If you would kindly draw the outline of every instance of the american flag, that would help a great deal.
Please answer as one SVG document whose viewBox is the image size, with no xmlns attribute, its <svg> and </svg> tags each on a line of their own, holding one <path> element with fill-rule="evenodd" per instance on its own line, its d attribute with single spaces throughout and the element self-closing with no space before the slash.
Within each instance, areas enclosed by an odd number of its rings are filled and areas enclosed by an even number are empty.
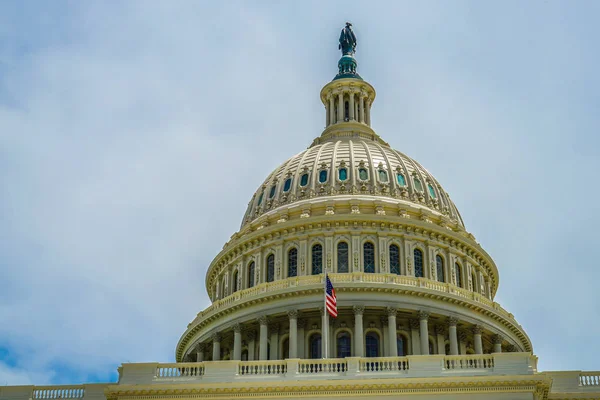
<svg viewBox="0 0 600 400">
<path fill-rule="evenodd" d="M 328 276 L 326 274 L 326 285 L 325 302 L 326 308 L 328 312 L 331 316 L 335 318 L 338 314 L 337 307 L 337 301 L 336 297 L 335 290 Z"/>
</svg>

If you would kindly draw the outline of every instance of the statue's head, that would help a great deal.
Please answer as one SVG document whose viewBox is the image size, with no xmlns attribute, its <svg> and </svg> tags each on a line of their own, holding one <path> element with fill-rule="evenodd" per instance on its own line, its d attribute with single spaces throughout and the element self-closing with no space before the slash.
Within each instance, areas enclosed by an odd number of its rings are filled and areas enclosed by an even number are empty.
<svg viewBox="0 0 600 400">
<path fill-rule="evenodd" d="M 353 26 L 352 25 L 350 22 L 346 22 L 346 26 L 349 27 Z"/>
</svg>

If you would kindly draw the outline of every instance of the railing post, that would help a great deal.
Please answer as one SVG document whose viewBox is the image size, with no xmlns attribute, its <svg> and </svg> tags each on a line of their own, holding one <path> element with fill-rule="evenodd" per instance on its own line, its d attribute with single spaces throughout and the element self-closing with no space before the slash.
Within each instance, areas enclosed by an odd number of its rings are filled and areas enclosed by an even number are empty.
<svg viewBox="0 0 600 400">
<path fill-rule="evenodd" d="M 286 359 L 287 369 L 286 377 L 290 377 L 293 379 L 299 372 L 299 363 L 300 359 L 296 358 L 292 359 Z"/>
<path fill-rule="evenodd" d="M 360 358 L 358 357 L 348 357 L 344 359 L 347 361 L 347 376 L 354 376 L 358 375 L 359 372 L 360 374 Z"/>
</svg>

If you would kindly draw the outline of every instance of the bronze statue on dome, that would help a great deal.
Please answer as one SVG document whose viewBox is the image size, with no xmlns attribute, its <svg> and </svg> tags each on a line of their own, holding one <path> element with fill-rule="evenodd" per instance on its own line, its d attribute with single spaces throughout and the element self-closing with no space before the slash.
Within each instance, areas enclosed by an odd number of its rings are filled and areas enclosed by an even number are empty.
<svg viewBox="0 0 600 400">
<path fill-rule="evenodd" d="M 342 55 L 354 55 L 356 47 L 357 40 L 356 42 L 356 37 L 352 29 L 352 25 L 350 22 L 346 22 L 346 26 L 342 29 L 339 40 L 339 48 L 342 52 Z"/>
</svg>

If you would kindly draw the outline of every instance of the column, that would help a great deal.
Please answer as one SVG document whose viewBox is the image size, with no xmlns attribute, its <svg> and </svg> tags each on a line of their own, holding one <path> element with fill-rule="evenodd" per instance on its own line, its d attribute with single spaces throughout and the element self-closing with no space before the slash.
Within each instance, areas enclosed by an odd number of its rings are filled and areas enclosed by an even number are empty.
<svg viewBox="0 0 600 400">
<path fill-rule="evenodd" d="M 233 327 L 234 335 L 234 339 L 233 360 L 241 360 L 242 344 L 241 325 L 236 323 Z"/>
<path fill-rule="evenodd" d="M 297 324 L 298 312 L 299 311 L 295 310 L 288 311 L 289 323 L 289 358 L 293 359 L 298 357 L 297 347 L 298 343 L 298 333 Z"/>
<path fill-rule="evenodd" d="M 355 357 L 364 357 L 364 341 L 363 320 L 364 306 L 353 306 L 354 316 L 354 339 Z"/>
<path fill-rule="evenodd" d="M 411 331 L 411 339 L 412 351 L 412 355 L 420 355 L 421 353 L 420 347 L 419 330 L 420 325 L 418 320 L 412 318 L 409 322 L 410 327 Z"/>
<path fill-rule="evenodd" d="M 297 344 L 298 348 L 298 358 L 305 358 L 305 334 L 306 320 L 304 319 L 299 319 L 297 323 L 298 325 L 298 340 Z"/>
<path fill-rule="evenodd" d="M 429 313 L 425 311 L 419 311 L 418 316 L 419 316 L 420 334 L 420 339 L 421 355 L 429 355 L 429 342 L 428 327 L 428 323 Z"/>
<path fill-rule="evenodd" d="M 365 113 L 364 104 L 365 106 L 364 98 L 364 94 L 362 93 L 360 93 L 359 103 L 360 107 L 359 112 L 359 122 L 361 123 L 365 123 Z"/>
<path fill-rule="evenodd" d="M 213 343 L 213 349 L 212 360 L 215 361 L 219 361 L 220 359 L 220 347 L 221 335 L 218 333 L 214 333 L 212 337 Z"/>
<path fill-rule="evenodd" d="M 351 90 L 349 93 L 349 120 L 351 121 L 355 120 L 355 115 L 354 113 L 355 109 L 354 94 Z"/>
<path fill-rule="evenodd" d="M 268 358 L 268 320 L 266 316 L 261 316 L 259 319 L 260 328 L 259 331 L 259 360 L 267 360 Z"/>
<path fill-rule="evenodd" d="M 370 126 L 370 112 L 371 100 L 369 99 L 368 98 L 366 102 L 365 113 L 365 119 L 366 124 Z"/>
<path fill-rule="evenodd" d="M 437 354 L 444 355 L 446 354 L 445 345 L 445 330 L 443 326 L 441 325 L 436 325 L 434 329 L 436 336 L 437 350 Z"/>
<path fill-rule="evenodd" d="M 388 348 L 389 356 L 394 357 L 398 357 L 397 334 L 397 320 L 396 322 L 397 308 L 387 307 L 388 325 Z"/>
<path fill-rule="evenodd" d="M 271 336 L 270 345 L 270 349 L 269 360 L 278 360 L 279 358 L 278 349 L 279 351 L 279 333 L 280 327 L 278 323 L 274 323 L 269 326 L 269 332 Z"/>
<path fill-rule="evenodd" d="M 450 355 L 457 355 L 459 354 L 458 350 L 457 327 L 458 319 L 453 317 L 448 318 L 449 335 L 450 349 Z"/>
<path fill-rule="evenodd" d="M 199 343 L 196 347 L 196 362 L 200 362 L 204 361 L 204 354 L 205 346 L 203 343 Z"/>
<path fill-rule="evenodd" d="M 480 325 L 476 325 L 473 327 L 474 343 L 474 349 L 476 354 L 483 354 L 482 337 L 482 328 Z"/>
<path fill-rule="evenodd" d="M 341 90 L 338 94 L 338 111 L 337 122 L 343 122 L 344 120 L 344 103 L 343 98 L 344 94 Z"/>
<path fill-rule="evenodd" d="M 503 338 L 501 335 L 497 334 L 493 336 L 493 352 L 496 353 L 501 353 L 502 351 L 502 346 Z"/>
<path fill-rule="evenodd" d="M 326 114 L 326 120 L 325 127 L 327 127 L 329 125 L 330 121 L 330 113 L 329 102 L 327 102 L 326 106 L 325 104 Z"/>
<path fill-rule="evenodd" d="M 380 318 L 381 328 L 380 327 L 381 335 L 380 339 L 381 345 L 381 347 L 380 352 L 383 357 L 387 357 L 389 354 L 389 346 L 388 333 L 389 329 L 388 318 L 387 316 L 381 316 Z"/>
<path fill-rule="evenodd" d="M 335 101 L 333 93 L 330 93 L 329 96 L 329 125 L 334 124 L 336 120 L 335 109 L 335 105 L 334 103 Z"/>
<path fill-rule="evenodd" d="M 466 354 L 467 344 L 467 336 L 466 332 L 462 331 L 461 330 L 458 334 L 459 344 L 459 348 L 460 354 Z"/>
<path fill-rule="evenodd" d="M 256 335 L 255 331 L 249 331 L 246 333 L 246 337 L 248 341 L 248 361 L 253 361 L 255 358 L 255 347 L 256 349 L 255 341 Z"/>
</svg>

